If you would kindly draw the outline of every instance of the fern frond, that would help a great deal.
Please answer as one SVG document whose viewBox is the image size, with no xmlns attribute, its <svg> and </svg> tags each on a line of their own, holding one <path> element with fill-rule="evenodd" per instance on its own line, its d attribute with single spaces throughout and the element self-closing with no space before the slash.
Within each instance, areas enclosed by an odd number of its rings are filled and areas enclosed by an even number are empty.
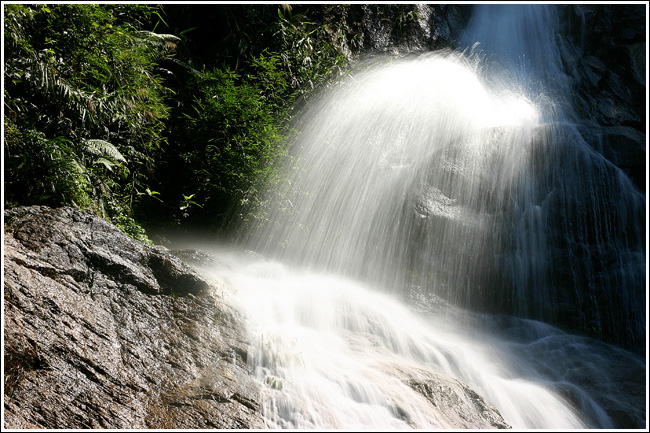
<svg viewBox="0 0 650 433">
<path fill-rule="evenodd" d="M 87 119 L 92 122 L 97 115 L 88 109 L 93 106 L 91 97 L 70 83 L 58 74 L 55 67 L 42 59 L 32 57 L 25 60 L 27 73 L 24 76 L 31 81 L 34 87 L 40 90 L 43 94 L 60 99 L 63 105 L 70 107 L 77 112 L 83 123 Z"/>
<path fill-rule="evenodd" d="M 104 157 L 99 157 L 92 162 L 95 164 L 100 164 L 110 171 L 112 171 L 113 167 L 117 164 L 116 163 Z"/>
<path fill-rule="evenodd" d="M 103 140 L 97 139 L 88 139 L 84 140 L 85 150 L 90 154 L 100 157 L 108 157 L 112 159 L 117 162 L 126 163 L 126 159 L 112 143 Z"/>
<path fill-rule="evenodd" d="M 65 165 L 66 168 L 70 170 L 68 176 L 72 176 L 74 174 L 73 173 L 79 176 L 80 176 L 84 175 L 86 171 L 86 167 L 85 167 L 77 160 L 73 158 L 70 158 Z"/>
<path fill-rule="evenodd" d="M 179 65 L 183 67 L 196 76 L 200 76 L 202 74 L 201 73 L 189 64 L 185 62 L 181 61 L 174 57 L 173 57 L 168 60 Z"/>
<path fill-rule="evenodd" d="M 123 100 L 117 92 L 102 95 L 95 92 L 91 93 L 85 92 L 59 74 L 55 66 L 44 59 L 37 56 L 24 59 L 25 77 L 32 86 L 45 96 L 59 100 L 60 104 L 73 110 L 80 121 L 92 125 L 98 125 L 118 119 L 123 118 L 126 111 Z"/>
<path fill-rule="evenodd" d="M 137 35 L 141 36 L 140 41 L 144 41 L 149 44 L 149 45 L 159 49 L 162 48 L 166 51 L 173 51 L 181 40 L 180 38 L 174 35 L 170 34 L 159 34 L 148 31 L 139 31 Z"/>
<path fill-rule="evenodd" d="M 160 34 L 148 31 L 139 31 L 138 34 L 143 36 L 149 40 L 158 42 L 162 43 L 169 42 L 177 43 L 182 40 L 178 37 L 171 34 Z"/>
</svg>

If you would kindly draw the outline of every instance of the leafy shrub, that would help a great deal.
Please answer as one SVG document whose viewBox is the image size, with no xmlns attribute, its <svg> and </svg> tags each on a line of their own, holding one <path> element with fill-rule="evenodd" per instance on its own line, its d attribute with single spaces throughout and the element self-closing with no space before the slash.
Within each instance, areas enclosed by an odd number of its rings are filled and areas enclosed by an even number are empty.
<svg viewBox="0 0 650 433">
<path fill-rule="evenodd" d="M 305 14 L 292 12 L 292 7 L 278 8 L 279 18 L 273 26 L 274 38 L 280 42 L 277 51 L 282 62 L 282 67 L 286 72 L 290 88 L 295 90 L 300 95 L 304 96 L 310 93 L 320 85 L 343 73 L 347 63 L 347 58 L 342 48 L 333 43 L 326 25 L 311 21 Z"/>
</svg>

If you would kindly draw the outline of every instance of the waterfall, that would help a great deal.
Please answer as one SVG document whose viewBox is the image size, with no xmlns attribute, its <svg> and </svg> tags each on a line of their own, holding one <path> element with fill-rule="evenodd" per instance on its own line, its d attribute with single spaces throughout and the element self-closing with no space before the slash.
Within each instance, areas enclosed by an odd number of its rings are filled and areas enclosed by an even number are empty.
<svg viewBox="0 0 650 433">
<path fill-rule="evenodd" d="M 264 391 L 264 413 L 270 428 L 437 428 L 511 425 L 515 428 L 607 428 L 643 424 L 644 360 L 636 355 L 598 341 L 564 332 L 544 321 L 574 329 L 592 328 L 595 335 L 605 326 L 632 346 L 645 341 L 644 282 L 645 275 L 644 226 L 645 199 L 624 174 L 585 144 L 571 106 L 555 40 L 557 20 L 550 5 L 511 6 L 477 8 L 463 39 L 464 51 L 446 50 L 398 58 L 375 57 L 359 63 L 352 77 L 311 100 L 293 124 L 299 135 L 291 144 L 295 162 L 284 188 L 273 192 L 274 202 L 264 227 L 250 233 L 246 246 L 258 254 L 246 258 L 220 254 L 223 266 L 209 271 L 222 288 L 228 288 L 248 320 L 255 349 L 248 357 Z M 469 422 L 461 409 L 481 407 L 483 400 L 468 399 L 464 383 L 501 414 L 504 421 L 489 417 Z M 433 387 L 459 404 L 434 403 L 420 391 Z"/>
<path fill-rule="evenodd" d="M 266 228 L 267 232 L 256 236 L 260 243 L 254 248 L 280 260 L 368 280 L 390 292 L 399 291 L 416 276 L 429 278 L 429 270 L 445 272 L 429 284 L 455 285 L 449 280 L 464 273 L 463 268 L 477 266 L 473 259 L 492 243 L 487 237 L 497 238 L 495 212 L 501 212 L 500 203 L 510 200 L 505 191 L 518 177 L 532 145 L 538 114 L 533 103 L 506 90 L 495 95 L 482 85 L 472 65 L 461 55 L 447 51 L 377 66 L 358 74 L 338 91 L 325 96 L 307 109 L 297 127 L 301 135 L 294 145 L 300 166 L 292 182 L 295 187 L 284 196 L 291 208 L 288 213 L 283 206 L 273 210 L 269 221 L 283 224 Z"/>
<path fill-rule="evenodd" d="M 561 64 L 561 58 L 556 38 L 559 31 L 558 18 L 553 7 L 549 5 L 475 5 L 470 23 L 460 39 L 464 46 L 481 50 L 490 62 L 491 72 L 500 75 L 506 75 L 508 80 L 518 83 L 525 91 L 537 94 L 551 93 L 553 104 L 557 105 L 563 94 L 567 94 L 568 80 Z"/>
<path fill-rule="evenodd" d="M 642 347 L 645 337 L 644 283 L 645 275 L 645 198 L 624 174 L 584 142 L 569 105 L 555 102 L 567 93 L 567 79 L 560 70 L 557 49 L 548 33 L 556 33 L 550 7 L 526 5 L 514 7 L 500 6 L 479 8 L 465 36 L 466 41 L 485 40 L 465 53 L 446 51 L 383 62 L 375 59 L 361 65 L 354 77 L 310 104 L 294 125 L 300 134 L 292 148 L 299 163 L 289 181 L 291 185 L 271 211 L 265 231 L 252 234 L 253 249 L 280 260 L 370 281 L 381 290 L 408 298 L 414 290 L 433 293 L 459 305 L 547 321 L 585 331 L 631 347 Z M 510 46 L 502 42 L 506 36 L 515 41 Z M 500 26 L 486 25 L 497 20 Z"/>
<path fill-rule="evenodd" d="M 214 279 L 220 294 L 236 304 L 247 320 L 251 342 L 248 361 L 262 389 L 262 412 L 269 428 L 311 429 L 393 429 L 502 428 L 527 429 L 638 428 L 645 425 L 645 361 L 639 356 L 589 338 L 571 335 L 544 323 L 506 316 L 474 315 L 446 303 L 438 298 L 421 298 L 416 308 L 408 307 L 392 296 L 378 293 L 373 286 L 332 274 L 297 268 L 252 254 L 212 250 L 220 263 L 203 271 Z"/>
</svg>

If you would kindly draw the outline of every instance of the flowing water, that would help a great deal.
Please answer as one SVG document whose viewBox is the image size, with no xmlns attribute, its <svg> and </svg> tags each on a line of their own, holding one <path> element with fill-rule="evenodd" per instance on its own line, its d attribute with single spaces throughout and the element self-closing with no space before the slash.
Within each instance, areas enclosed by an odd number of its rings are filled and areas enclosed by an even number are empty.
<svg viewBox="0 0 650 433">
<path fill-rule="evenodd" d="M 212 251 L 220 264 L 204 271 L 214 278 L 222 296 L 236 304 L 247 319 L 251 341 L 248 362 L 261 384 L 264 415 L 269 428 L 369 430 L 466 428 L 474 429 L 511 427 L 517 429 L 639 428 L 645 424 L 645 362 L 639 356 L 589 338 L 572 335 L 541 322 L 502 316 L 472 314 L 434 297 L 422 297 L 416 305 L 406 306 L 393 296 L 378 293 L 373 286 L 336 275 L 295 268 L 251 254 Z"/>
<path fill-rule="evenodd" d="M 637 335 L 645 335 L 642 305 L 645 252 L 635 239 L 642 239 L 645 200 L 624 175 L 585 144 L 570 107 L 562 98 L 567 86 L 554 41 L 556 19 L 550 6 L 478 8 L 464 38 L 465 52 L 447 50 L 399 59 L 375 58 L 359 65 L 352 77 L 311 101 L 294 124 L 300 135 L 291 146 L 296 162 L 285 188 L 276 193 L 267 225 L 250 236 L 246 247 L 259 253 L 245 258 L 219 254 L 223 266 L 210 271 L 247 316 L 254 347 L 248 361 L 263 385 L 265 416 L 270 428 L 402 428 L 491 427 L 503 425 L 487 408 L 494 407 L 513 428 L 604 428 L 644 425 L 645 361 L 638 356 L 587 338 L 568 334 L 540 321 L 481 313 L 503 312 L 540 320 L 553 319 L 575 307 L 571 300 L 596 297 L 577 287 L 617 285 L 620 326 Z M 610 274 L 586 262 L 603 250 L 616 265 Z M 471 397 L 463 383 L 484 399 Z M 579 255 L 578 246 L 596 252 Z M 426 390 L 437 389 L 437 397 L 426 396 Z"/>
</svg>

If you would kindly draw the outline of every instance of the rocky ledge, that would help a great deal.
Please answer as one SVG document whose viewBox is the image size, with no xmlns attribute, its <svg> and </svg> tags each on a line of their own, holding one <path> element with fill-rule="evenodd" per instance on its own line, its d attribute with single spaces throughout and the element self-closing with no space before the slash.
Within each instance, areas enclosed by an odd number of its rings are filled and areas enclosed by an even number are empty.
<svg viewBox="0 0 650 433">
<path fill-rule="evenodd" d="M 31 428 L 263 428 L 257 383 L 251 379 L 246 362 L 247 346 L 240 317 L 215 294 L 207 282 L 177 258 L 165 251 L 133 241 L 107 222 L 91 214 L 69 208 L 29 207 L 5 211 L 4 244 L 4 428 L 20 429 Z"/>
<path fill-rule="evenodd" d="M 15 429 L 41 428 L 54 429 L 106 428 L 171 429 L 258 429 L 266 427 L 261 411 L 261 383 L 253 378 L 246 360 L 249 347 L 242 317 L 231 307 L 211 284 L 188 265 L 213 257 L 185 251 L 172 252 L 160 247 L 150 247 L 133 240 L 99 217 L 76 209 L 33 206 L 4 211 L 4 428 Z M 447 377 L 419 374 L 397 368 L 403 381 L 426 398 L 440 414 L 445 424 L 462 428 L 508 428 L 501 415 L 466 385 Z"/>
</svg>

